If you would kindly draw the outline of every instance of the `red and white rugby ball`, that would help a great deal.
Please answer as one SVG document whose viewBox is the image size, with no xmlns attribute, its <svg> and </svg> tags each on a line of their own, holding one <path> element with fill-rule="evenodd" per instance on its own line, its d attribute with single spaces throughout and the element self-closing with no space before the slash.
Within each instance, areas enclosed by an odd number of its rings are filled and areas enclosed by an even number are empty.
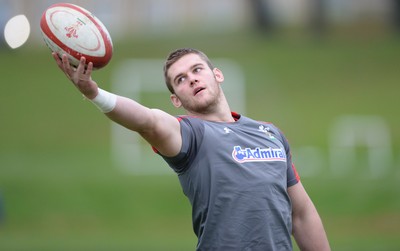
<svg viewBox="0 0 400 251">
<path fill-rule="evenodd" d="M 84 56 L 87 62 L 92 62 L 94 69 L 98 69 L 107 65 L 111 59 L 113 52 L 113 46 L 110 34 L 100 20 L 85 9 L 76 5 L 67 3 L 57 3 L 47 8 L 44 12 L 41 18 L 40 25 L 44 40 L 48 47 L 54 52 L 58 53 L 58 55 L 67 54 L 71 65 L 77 66 L 81 57 Z"/>
</svg>

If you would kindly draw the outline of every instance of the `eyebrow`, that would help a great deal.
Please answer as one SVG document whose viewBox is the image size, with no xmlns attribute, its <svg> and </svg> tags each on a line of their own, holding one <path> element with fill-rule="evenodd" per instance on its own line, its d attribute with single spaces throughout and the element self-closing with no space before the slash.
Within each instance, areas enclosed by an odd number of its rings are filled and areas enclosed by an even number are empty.
<svg viewBox="0 0 400 251">
<path fill-rule="evenodd" d="M 203 64 L 201 63 L 197 63 L 193 65 L 189 68 L 189 70 L 193 70 L 195 68 L 199 66 L 203 66 Z M 184 73 L 180 73 L 173 79 L 173 83 L 176 83 L 176 80 L 182 76 L 184 75 Z"/>
</svg>

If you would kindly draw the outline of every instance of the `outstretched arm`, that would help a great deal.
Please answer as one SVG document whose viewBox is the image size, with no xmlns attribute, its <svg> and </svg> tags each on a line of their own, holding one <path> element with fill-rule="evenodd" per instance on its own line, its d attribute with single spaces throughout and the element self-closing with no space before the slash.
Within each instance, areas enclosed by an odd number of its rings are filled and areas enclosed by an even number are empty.
<svg viewBox="0 0 400 251">
<path fill-rule="evenodd" d="M 175 156 L 180 150 L 182 142 L 180 131 L 180 125 L 177 119 L 173 116 L 160 110 L 148 108 L 131 99 L 116 95 L 115 97 L 115 104 L 104 114 L 115 122 L 129 129 L 137 132 L 147 141 L 153 146 L 162 154 L 166 156 Z M 91 100 L 95 99 L 99 94 L 99 88 L 96 82 L 92 80 L 92 75 L 93 65 L 90 61 L 85 68 L 86 60 L 83 56 L 79 64 L 76 69 L 70 65 L 66 54 L 60 59 L 56 53 L 52 53 L 53 56 L 58 66 L 79 91 L 87 98 Z"/>
<path fill-rule="evenodd" d="M 288 192 L 292 202 L 293 230 L 293 235 L 300 250 L 305 251 L 329 251 L 330 249 L 329 243 L 321 220 L 317 211 L 314 205 L 305 190 L 300 181 L 296 184 L 288 188 Z"/>
</svg>

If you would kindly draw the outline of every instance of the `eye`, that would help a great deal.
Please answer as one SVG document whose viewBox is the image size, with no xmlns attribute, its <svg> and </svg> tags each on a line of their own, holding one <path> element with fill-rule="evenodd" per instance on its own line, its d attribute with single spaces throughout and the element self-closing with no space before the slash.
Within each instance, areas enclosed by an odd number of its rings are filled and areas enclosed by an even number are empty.
<svg viewBox="0 0 400 251">
<path fill-rule="evenodd" d="M 179 83 L 183 83 L 184 82 L 186 78 L 183 76 L 181 78 L 180 76 L 177 80 L 178 85 Z"/>
<path fill-rule="evenodd" d="M 194 68 L 193 72 L 196 73 L 200 72 L 202 69 L 201 67 L 197 67 L 195 68 Z"/>
</svg>

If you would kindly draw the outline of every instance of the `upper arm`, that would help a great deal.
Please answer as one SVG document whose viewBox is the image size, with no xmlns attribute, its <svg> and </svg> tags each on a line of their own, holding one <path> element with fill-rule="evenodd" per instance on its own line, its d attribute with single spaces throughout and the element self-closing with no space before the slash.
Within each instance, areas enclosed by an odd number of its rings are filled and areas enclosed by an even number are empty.
<svg viewBox="0 0 400 251">
<path fill-rule="evenodd" d="M 151 109 L 153 116 L 152 126 L 146 130 L 139 131 L 139 134 L 151 145 L 156 148 L 158 152 L 165 156 L 170 157 L 176 156 L 180 152 L 182 144 L 181 126 L 177 118 L 161 110 L 155 109 Z"/>
<path fill-rule="evenodd" d="M 310 207 L 314 207 L 311 200 L 300 181 L 298 181 L 298 183 L 289 187 L 288 189 L 288 193 L 292 203 L 292 209 L 293 217 L 299 216 L 307 211 Z"/>
<path fill-rule="evenodd" d="M 171 157 L 176 155 L 179 153 L 182 143 L 182 139 L 180 131 L 180 124 L 177 118 L 165 112 L 158 109 L 151 109 L 140 104 L 133 100 L 118 95 L 116 107 L 110 112 L 106 114 L 113 121 L 127 128 L 140 134 L 147 142 L 158 150 L 163 155 Z"/>
<path fill-rule="evenodd" d="M 330 247 L 328 239 L 323 226 L 322 222 L 316 209 L 310 198 L 306 192 L 300 181 L 296 184 L 288 188 L 288 192 L 292 202 L 293 235 L 297 243 L 300 250 L 330 251 Z"/>
</svg>

